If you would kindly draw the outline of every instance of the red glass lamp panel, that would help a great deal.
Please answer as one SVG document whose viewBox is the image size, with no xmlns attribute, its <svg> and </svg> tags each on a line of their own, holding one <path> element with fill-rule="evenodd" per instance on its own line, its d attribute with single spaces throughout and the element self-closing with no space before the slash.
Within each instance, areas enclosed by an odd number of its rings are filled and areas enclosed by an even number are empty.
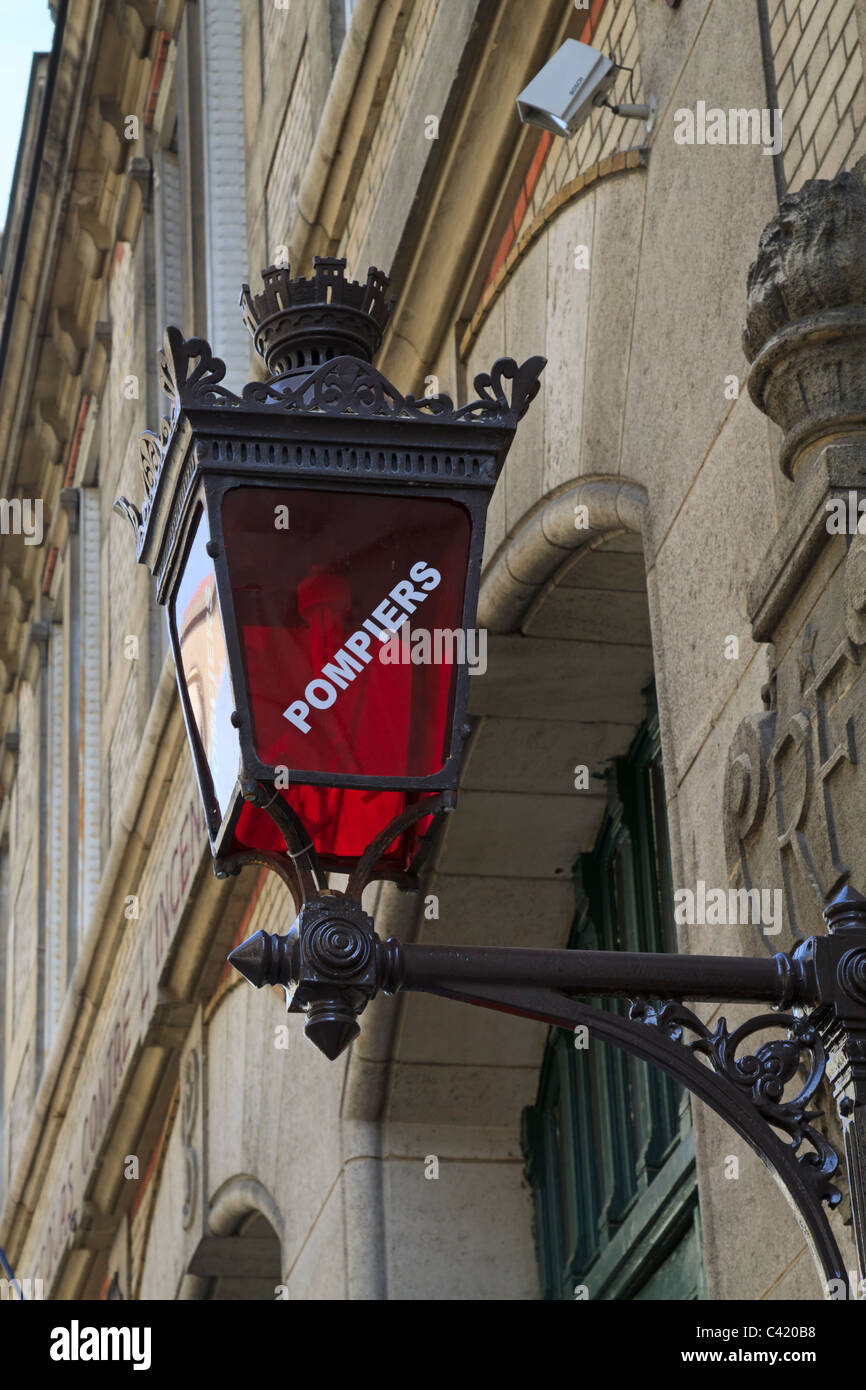
<svg viewBox="0 0 866 1390">
<path fill-rule="evenodd" d="M 402 780 L 439 774 L 450 751 L 457 671 L 455 643 L 435 636 L 461 630 L 471 531 L 470 515 L 462 505 L 447 499 L 284 488 L 237 487 L 224 494 L 222 519 L 226 556 L 248 692 L 254 747 L 262 763 L 291 771 Z M 290 785 L 285 795 L 304 820 L 321 855 L 351 859 L 418 793 Z M 268 832 L 247 807 L 235 832 L 240 842 L 266 848 L 259 835 Z"/>
</svg>

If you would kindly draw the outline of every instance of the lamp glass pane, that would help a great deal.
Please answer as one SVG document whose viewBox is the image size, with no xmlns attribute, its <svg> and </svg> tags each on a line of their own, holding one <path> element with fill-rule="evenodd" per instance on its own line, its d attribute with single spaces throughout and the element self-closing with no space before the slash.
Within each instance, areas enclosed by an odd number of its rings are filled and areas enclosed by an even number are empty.
<svg viewBox="0 0 866 1390">
<path fill-rule="evenodd" d="M 309 832 L 318 855 L 326 868 L 348 872 L 378 833 L 409 805 L 425 799 L 425 794 L 399 791 L 370 791 L 300 785 L 279 793 L 298 814 Z M 280 853 L 286 848 L 275 823 L 265 811 L 249 803 L 244 803 L 234 833 L 234 848 Z M 409 868 L 423 835 L 430 825 L 430 817 L 425 817 L 413 824 L 385 850 L 380 863 L 404 872 Z M 432 801 L 436 796 L 428 793 L 426 799 Z"/>
<path fill-rule="evenodd" d="M 221 814 L 225 813 L 237 779 L 239 760 L 238 736 L 230 718 L 234 705 L 229 678 L 228 661 L 213 564 L 205 549 L 209 536 L 203 513 L 197 523 L 181 579 L 173 603 L 173 619 L 175 623 L 182 668 L 192 714 L 211 774 L 214 792 Z"/>
<path fill-rule="evenodd" d="M 263 763 L 292 770 L 402 778 L 427 776 L 440 772 L 450 747 L 471 528 L 468 510 L 450 499 L 263 487 L 238 487 L 225 493 L 222 516 L 226 555 L 249 693 L 254 745 Z"/>
</svg>

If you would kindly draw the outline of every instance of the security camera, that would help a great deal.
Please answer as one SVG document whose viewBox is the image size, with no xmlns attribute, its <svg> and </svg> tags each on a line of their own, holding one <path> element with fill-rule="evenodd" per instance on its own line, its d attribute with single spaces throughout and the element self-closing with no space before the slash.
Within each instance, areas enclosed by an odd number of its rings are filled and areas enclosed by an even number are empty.
<svg viewBox="0 0 866 1390">
<path fill-rule="evenodd" d="M 621 67 L 600 51 L 573 39 L 567 39 L 547 63 L 517 97 L 517 107 L 521 121 L 535 125 L 559 136 L 571 136 L 590 115 L 595 107 L 604 105 L 623 117 L 641 119 L 650 122 L 655 110 L 655 102 L 645 105 L 612 105 L 605 99 Z"/>
</svg>

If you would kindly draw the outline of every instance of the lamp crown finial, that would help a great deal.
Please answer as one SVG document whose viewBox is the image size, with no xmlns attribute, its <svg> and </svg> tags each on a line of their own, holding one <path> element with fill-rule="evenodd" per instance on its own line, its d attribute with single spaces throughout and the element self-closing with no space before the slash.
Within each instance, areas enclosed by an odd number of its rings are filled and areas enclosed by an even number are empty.
<svg viewBox="0 0 866 1390">
<path fill-rule="evenodd" d="M 349 355 L 371 362 L 381 342 L 395 300 L 386 298 L 389 278 L 378 268 L 370 266 L 365 284 L 345 278 L 345 258 L 314 256 L 312 276 L 292 278 L 289 265 L 273 265 L 262 271 L 263 291 L 254 295 L 245 283 L 240 298 L 244 319 L 256 349 L 273 377 L 310 369 L 338 356 Z"/>
</svg>

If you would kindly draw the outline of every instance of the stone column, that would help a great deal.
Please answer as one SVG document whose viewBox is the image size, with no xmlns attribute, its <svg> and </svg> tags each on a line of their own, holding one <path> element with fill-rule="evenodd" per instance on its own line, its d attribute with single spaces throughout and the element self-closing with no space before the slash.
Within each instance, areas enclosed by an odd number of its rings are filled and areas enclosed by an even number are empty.
<svg viewBox="0 0 866 1390">
<path fill-rule="evenodd" d="M 744 350 L 751 364 L 748 386 L 751 399 L 784 431 L 778 466 L 793 483 L 781 508 L 778 531 L 749 589 L 748 611 L 755 640 L 774 644 L 774 675 L 763 692 L 765 709 L 742 721 L 729 752 L 724 801 L 724 818 L 728 864 L 735 887 L 784 889 L 784 932 L 762 942 L 772 952 L 822 930 L 821 910 L 846 882 L 866 889 L 866 778 L 858 773 L 857 761 L 866 751 L 866 685 L 861 683 L 866 632 L 866 161 L 831 181 L 815 180 L 782 200 L 778 212 L 761 236 L 758 257 L 749 270 Z"/>
</svg>

